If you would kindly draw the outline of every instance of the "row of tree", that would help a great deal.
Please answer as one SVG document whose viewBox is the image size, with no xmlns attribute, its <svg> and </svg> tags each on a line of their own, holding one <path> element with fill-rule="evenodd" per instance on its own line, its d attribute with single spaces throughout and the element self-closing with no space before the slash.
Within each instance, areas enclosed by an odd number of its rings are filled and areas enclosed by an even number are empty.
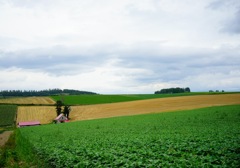
<svg viewBox="0 0 240 168">
<path fill-rule="evenodd" d="M 177 88 L 170 88 L 162 89 L 159 91 L 155 91 L 155 94 L 165 94 L 180 93 L 191 92 L 190 88 L 189 87 L 183 88 L 175 87 Z"/>
<path fill-rule="evenodd" d="M 226 92 L 224 90 L 218 91 L 220 90 L 216 90 L 215 92 Z M 214 92 L 213 90 L 209 90 L 210 93 Z"/>
<path fill-rule="evenodd" d="M 4 90 L 0 91 L 0 95 L 1 97 L 16 96 L 23 96 L 25 97 L 30 96 L 44 96 L 57 95 L 66 94 L 71 95 L 88 94 L 95 94 L 97 93 L 86 91 L 82 91 L 70 89 L 50 89 L 46 90 L 38 90 L 40 91 L 34 90 Z"/>
</svg>

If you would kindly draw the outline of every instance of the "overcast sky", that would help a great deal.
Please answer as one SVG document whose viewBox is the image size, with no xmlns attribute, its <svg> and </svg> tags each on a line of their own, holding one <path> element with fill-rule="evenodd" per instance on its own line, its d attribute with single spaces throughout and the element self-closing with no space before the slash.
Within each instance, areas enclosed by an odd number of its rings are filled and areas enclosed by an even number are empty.
<svg viewBox="0 0 240 168">
<path fill-rule="evenodd" d="M 0 0 L 0 90 L 18 89 L 23 90 L 37 90 L 57 88 L 64 89 L 73 89 L 97 92 L 101 94 L 138 93 L 152 93 L 163 88 L 176 87 L 189 87 L 193 91 L 223 90 L 228 91 L 240 91 L 240 0 L 93 0 Z"/>
</svg>

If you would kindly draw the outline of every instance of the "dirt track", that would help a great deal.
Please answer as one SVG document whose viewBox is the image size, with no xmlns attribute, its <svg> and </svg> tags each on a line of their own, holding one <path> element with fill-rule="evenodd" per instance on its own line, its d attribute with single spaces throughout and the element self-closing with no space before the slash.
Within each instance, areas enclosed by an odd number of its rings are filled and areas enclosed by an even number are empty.
<svg viewBox="0 0 240 168">
<path fill-rule="evenodd" d="M 70 115 L 72 120 L 84 120 L 100 118 L 105 118 L 118 116 L 122 116 L 142 114 L 152 113 L 165 112 L 180 110 L 194 109 L 204 107 L 215 106 L 235 104 L 240 104 L 240 94 L 227 94 L 223 95 L 211 95 L 191 96 L 164 98 L 153 99 L 136 101 L 120 103 L 106 104 L 98 105 L 80 106 L 76 106 L 72 107 L 72 111 Z"/>
<path fill-rule="evenodd" d="M 10 136 L 13 132 L 14 131 L 6 131 L 1 134 L 0 135 L 0 147 L 5 145 L 5 144 L 8 140 Z"/>
</svg>

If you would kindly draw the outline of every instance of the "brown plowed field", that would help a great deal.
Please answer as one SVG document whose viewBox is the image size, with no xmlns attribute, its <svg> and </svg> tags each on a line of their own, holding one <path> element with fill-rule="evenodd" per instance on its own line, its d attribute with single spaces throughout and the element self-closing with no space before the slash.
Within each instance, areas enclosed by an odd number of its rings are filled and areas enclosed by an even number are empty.
<svg viewBox="0 0 240 168">
<path fill-rule="evenodd" d="M 122 116 L 142 114 L 152 113 L 167 112 L 181 110 L 193 109 L 197 108 L 213 106 L 227 105 L 236 104 L 240 104 L 240 94 L 225 94 L 223 95 L 209 95 L 191 96 L 179 97 L 163 98 L 144 100 L 127 102 L 96 105 L 72 106 L 72 110 L 70 114 L 71 121 L 84 120 L 113 117 L 118 116 Z M 33 106 L 35 107 L 19 107 L 18 116 L 17 121 L 28 121 L 39 120 L 42 124 L 51 122 L 56 116 L 55 107 Z"/>
<path fill-rule="evenodd" d="M 48 105 L 55 104 L 55 101 L 48 97 L 25 97 L 27 98 L 19 97 L 15 97 L 17 98 L 12 98 L 0 99 L 0 103 L 13 104 L 43 104 Z"/>
</svg>

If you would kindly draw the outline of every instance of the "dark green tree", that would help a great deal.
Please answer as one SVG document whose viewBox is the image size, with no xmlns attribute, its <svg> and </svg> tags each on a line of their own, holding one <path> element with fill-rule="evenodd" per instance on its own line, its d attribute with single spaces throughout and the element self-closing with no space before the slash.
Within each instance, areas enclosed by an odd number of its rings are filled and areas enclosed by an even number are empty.
<svg viewBox="0 0 240 168">
<path fill-rule="evenodd" d="M 185 90 L 185 92 L 191 92 L 189 87 L 186 87 Z"/>
<path fill-rule="evenodd" d="M 56 112 L 58 117 L 60 115 L 62 111 L 62 107 L 63 105 L 62 101 L 58 100 L 56 103 Z"/>
<path fill-rule="evenodd" d="M 185 88 L 181 88 L 177 87 L 175 88 L 171 88 L 161 89 L 160 91 L 156 91 L 155 94 L 169 94 L 178 93 L 191 92 L 189 87 Z"/>
<path fill-rule="evenodd" d="M 69 119 L 69 114 L 71 110 L 70 106 L 64 106 L 64 111 L 63 112 L 65 116 Z"/>
</svg>

